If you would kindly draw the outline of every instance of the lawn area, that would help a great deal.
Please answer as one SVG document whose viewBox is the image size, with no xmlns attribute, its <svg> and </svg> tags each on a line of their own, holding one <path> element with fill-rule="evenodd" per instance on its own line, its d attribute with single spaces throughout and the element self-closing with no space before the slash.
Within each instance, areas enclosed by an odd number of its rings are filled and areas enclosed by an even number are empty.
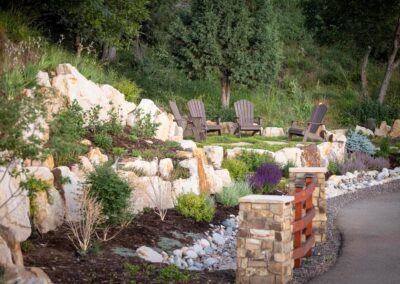
<svg viewBox="0 0 400 284">
<path fill-rule="evenodd" d="M 275 152 L 288 147 L 294 147 L 299 144 L 307 144 L 321 143 L 319 142 L 303 142 L 301 137 L 294 138 L 290 141 L 288 141 L 287 137 L 270 137 L 258 136 L 242 135 L 242 137 L 238 137 L 234 135 L 229 134 L 225 134 L 220 136 L 216 135 L 208 135 L 206 140 L 197 143 L 197 147 L 202 147 L 212 145 L 222 146 L 225 149 L 229 149 L 237 147 L 247 148 L 252 149 L 261 149 L 270 151 Z"/>
</svg>

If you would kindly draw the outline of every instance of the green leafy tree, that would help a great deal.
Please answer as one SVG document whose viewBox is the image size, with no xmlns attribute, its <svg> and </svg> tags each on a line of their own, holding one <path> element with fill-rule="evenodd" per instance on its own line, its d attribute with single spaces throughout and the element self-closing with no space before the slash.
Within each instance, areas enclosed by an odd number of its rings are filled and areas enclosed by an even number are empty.
<svg viewBox="0 0 400 284">
<path fill-rule="evenodd" d="M 195 0 L 191 2 L 190 11 L 181 15 L 173 25 L 171 32 L 171 41 L 172 53 L 179 67 L 186 71 L 192 78 L 202 77 L 207 78 L 219 77 L 221 84 L 221 100 L 222 106 L 227 107 L 229 103 L 232 83 L 243 84 L 250 87 L 254 87 L 259 84 L 266 86 L 272 83 L 276 76 L 279 67 L 280 45 L 276 30 L 276 25 L 271 1 L 257 0 L 248 1 L 232 0 Z"/>
</svg>

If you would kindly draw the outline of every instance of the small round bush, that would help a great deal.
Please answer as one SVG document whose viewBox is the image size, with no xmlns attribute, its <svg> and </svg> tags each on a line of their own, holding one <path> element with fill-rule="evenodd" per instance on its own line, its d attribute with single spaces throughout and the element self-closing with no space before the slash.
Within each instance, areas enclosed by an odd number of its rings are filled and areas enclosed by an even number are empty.
<svg viewBox="0 0 400 284">
<path fill-rule="evenodd" d="M 350 131 L 347 138 L 346 145 L 346 149 L 350 152 L 362 152 L 370 155 L 374 155 L 376 152 L 376 148 L 369 139 L 365 136 L 356 132 Z"/>
<path fill-rule="evenodd" d="M 244 180 L 246 176 L 249 172 L 249 168 L 246 163 L 240 160 L 234 159 L 224 159 L 222 163 L 222 168 L 227 169 L 229 172 L 231 177 L 235 180 Z"/>
<path fill-rule="evenodd" d="M 133 102 L 137 102 L 140 96 L 141 90 L 135 83 L 126 79 L 119 80 L 121 81 L 116 82 L 115 86 L 119 91 L 125 95 L 125 97 L 126 101 Z"/>
<path fill-rule="evenodd" d="M 252 191 L 248 183 L 243 181 L 239 181 L 241 182 L 235 182 L 232 186 L 228 187 L 224 187 L 222 191 L 218 193 L 217 192 L 216 198 L 217 202 L 227 206 L 235 206 L 239 204 L 238 199 L 241 197 L 252 194 Z"/>
<path fill-rule="evenodd" d="M 278 165 L 272 163 L 266 164 L 265 164 L 260 167 L 256 170 L 255 174 L 249 178 L 249 182 L 253 189 L 260 190 L 269 191 L 271 190 L 273 186 L 277 185 L 280 181 L 282 177 L 282 173 L 281 170 Z"/>
<path fill-rule="evenodd" d="M 193 193 L 188 193 L 186 194 L 182 194 L 177 198 L 177 202 L 176 209 L 179 213 L 185 217 L 187 217 L 199 222 L 203 221 L 210 222 L 213 218 L 215 211 L 214 205 L 213 205 L 211 200 L 205 195 L 197 195 Z"/>
<path fill-rule="evenodd" d="M 96 134 L 94 137 L 94 144 L 102 149 L 107 150 L 111 148 L 112 146 L 112 138 L 110 135 L 101 133 L 100 134 Z"/>
<path fill-rule="evenodd" d="M 95 168 L 95 171 L 89 174 L 87 181 L 90 185 L 90 193 L 98 199 L 103 204 L 103 214 L 107 216 L 108 223 L 117 224 L 124 220 L 127 216 L 127 207 L 128 209 L 130 195 L 132 190 L 128 183 L 119 177 L 110 164 L 106 163 Z"/>
</svg>

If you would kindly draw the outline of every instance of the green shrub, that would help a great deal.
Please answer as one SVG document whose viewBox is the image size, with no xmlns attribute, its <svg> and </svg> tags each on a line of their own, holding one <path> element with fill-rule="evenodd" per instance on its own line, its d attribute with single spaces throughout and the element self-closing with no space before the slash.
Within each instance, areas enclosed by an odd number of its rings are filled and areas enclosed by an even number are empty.
<svg viewBox="0 0 400 284">
<path fill-rule="evenodd" d="M 188 283 L 191 278 L 191 273 L 188 271 L 184 271 L 180 270 L 177 266 L 173 265 L 169 265 L 160 269 L 158 279 L 159 277 L 160 283 L 171 283 L 169 284 L 176 283 Z"/>
<path fill-rule="evenodd" d="M 327 167 L 328 172 L 334 175 L 336 175 L 340 174 L 339 165 L 340 164 L 336 161 L 329 161 L 328 168 Z"/>
<path fill-rule="evenodd" d="M 179 165 L 180 164 L 175 164 L 177 165 L 174 165 L 174 168 L 171 174 L 170 179 L 171 181 L 182 178 L 183 179 L 191 178 L 190 177 L 190 170 Z"/>
<path fill-rule="evenodd" d="M 112 143 L 113 141 L 111 136 L 107 134 L 103 133 L 99 133 L 94 136 L 94 144 L 102 149 L 107 150 L 108 150 L 112 147 Z"/>
<path fill-rule="evenodd" d="M 87 132 L 84 127 L 85 117 L 83 110 L 75 100 L 71 105 L 71 106 L 63 108 L 54 118 L 50 125 L 50 138 L 48 143 L 53 152 L 56 166 L 67 165 L 78 161 L 78 157 L 87 151 L 87 146 L 78 143 L 83 139 Z"/>
<path fill-rule="evenodd" d="M 26 180 L 20 183 L 20 187 L 26 190 L 27 190 L 28 196 L 30 203 L 30 212 L 29 210 L 30 216 L 34 216 L 37 211 L 37 205 L 35 201 L 34 203 L 34 198 L 38 192 L 46 192 L 50 189 L 50 185 L 46 182 L 42 180 L 37 179 L 33 176 L 29 175 L 30 176 L 27 176 Z"/>
<path fill-rule="evenodd" d="M 238 200 L 240 197 L 252 194 L 252 192 L 251 188 L 247 182 L 246 182 L 240 181 L 242 182 L 235 182 L 232 186 L 228 187 L 224 187 L 222 191 L 218 193 L 217 192 L 216 198 L 217 202 L 227 206 L 234 206 L 238 205 Z"/>
<path fill-rule="evenodd" d="M 376 154 L 381 157 L 388 158 L 390 154 L 391 151 L 390 146 L 389 139 L 386 137 L 382 138 L 381 138 L 378 145 L 379 145 L 379 149 Z"/>
<path fill-rule="evenodd" d="M 158 157 L 157 153 L 155 153 L 157 152 L 151 149 L 147 149 L 142 151 L 141 150 L 140 156 L 141 156 L 143 160 L 149 161 L 153 161 L 154 159 Z"/>
<path fill-rule="evenodd" d="M 353 131 L 349 131 L 348 135 L 347 133 L 346 149 L 351 152 L 359 152 L 366 153 L 370 155 L 374 155 L 376 151 L 376 148 L 369 139 L 365 136 L 361 134 L 357 133 Z"/>
<path fill-rule="evenodd" d="M 131 278 L 135 278 L 136 277 L 138 272 L 139 272 L 140 267 L 138 265 L 127 263 L 124 264 L 125 271 Z"/>
<path fill-rule="evenodd" d="M 125 220 L 127 216 L 127 207 L 128 209 L 130 195 L 132 190 L 126 181 L 122 180 L 108 163 L 96 167 L 95 171 L 89 174 L 87 181 L 90 185 L 90 193 L 98 199 L 103 204 L 103 214 L 107 216 L 109 224 L 117 224 Z"/>
<path fill-rule="evenodd" d="M 132 157 L 139 157 L 141 155 L 141 151 L 137 149 L 132 149 L 131 154 Z"/>
<path fill-rule="evenodd" d="M 176 209 L 181 215 L 193 219 L 198 222 L 203 221 L 210 222 L 213 218 L 215 211 L 214 206 L 208 196 L 204 195 L 197 195 L 193 193 L 189 193 L 185 194 L 178 195 Z"/>
<path fill-rule="evenodd" d="M 262 165 L 268 163 L 273 163 L 274 161 L 272 157 L 271 157 L 267 154 L 259 154 L 254 151 L 242 151 L 242 153 L 235 159 L 242 161 L 248 166 L 249 170 L 249 171 L 253 172 Z"/>
<path fill-rule="evenodd" d="M 119 157 L 123 156 L 127 154 L 127 149 L 119 147 L 114 147 L 112 150 L 113 155 L 117 157 Z"/>
<path fill-rule="evenodd" d="M 125 100 L 136 103 L 140 97 L 141 89 L 133 82 L 126 79 L 123 79 L 119 81 L 113 86 L 125 95 Z"/>
<path fill-rule="evenodd" d="M 136 126 L 132 127 L 131 135 L 135 135 L 139 138 L 153 138 L 160 124 L 158 123 L 153 122 L 150 113 L 144 114 L 143 115 L 143 111 L 139 109 L 139 110 L 135 111 L 135 125 Z"/>
<path fill-rule="evenodd" d="M 248 166 L 244 161 L 235 159 L 224 159 L 222 163 L 222 168 L 227 169 L 229 172 L 231 177 L 235 180 L 244 180 L 246 176 L 249 172 L 249 168 Z"/>
<path fill-rule="evenodd" d="M 288 178 L 289 178 L 289 169 L 296 166 L 295 164 L 296 163 L 291 160 L 289 160 L 286 164 L 281 167 L 283 177 Z"/>
</svg>

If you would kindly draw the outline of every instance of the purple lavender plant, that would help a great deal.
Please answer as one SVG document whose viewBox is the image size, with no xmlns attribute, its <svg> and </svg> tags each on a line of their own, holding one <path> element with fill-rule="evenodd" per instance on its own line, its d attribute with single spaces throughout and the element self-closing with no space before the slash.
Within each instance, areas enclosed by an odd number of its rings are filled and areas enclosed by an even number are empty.
<svg viewBox="0 0 400 284">
<path fill-rule="evenodd" d="M 280 182 L 282 175 L 281 169 L 276 164 L 268 163 L 270 164 L 265 164 L 259 167 L 256 171 L 254 175 L 249 178 L 249 183 L 254 189 L 261 190 L 266 187 L 270 187 L 274 186 Z"/>
<path fill-rule="evenodd" d="M 344 175 L 346 172 L 363 171 L 372 170 L 376 170 L 380 171 L 384 168 L 389 168 L 390 164 L 388 160 L 384 158 L 380 157 L 375 158 L 365 153 L 359 152 L 355 152 L 347 159 L 340 164 L 339 165 L 339 172 Z"/>
</svg>

